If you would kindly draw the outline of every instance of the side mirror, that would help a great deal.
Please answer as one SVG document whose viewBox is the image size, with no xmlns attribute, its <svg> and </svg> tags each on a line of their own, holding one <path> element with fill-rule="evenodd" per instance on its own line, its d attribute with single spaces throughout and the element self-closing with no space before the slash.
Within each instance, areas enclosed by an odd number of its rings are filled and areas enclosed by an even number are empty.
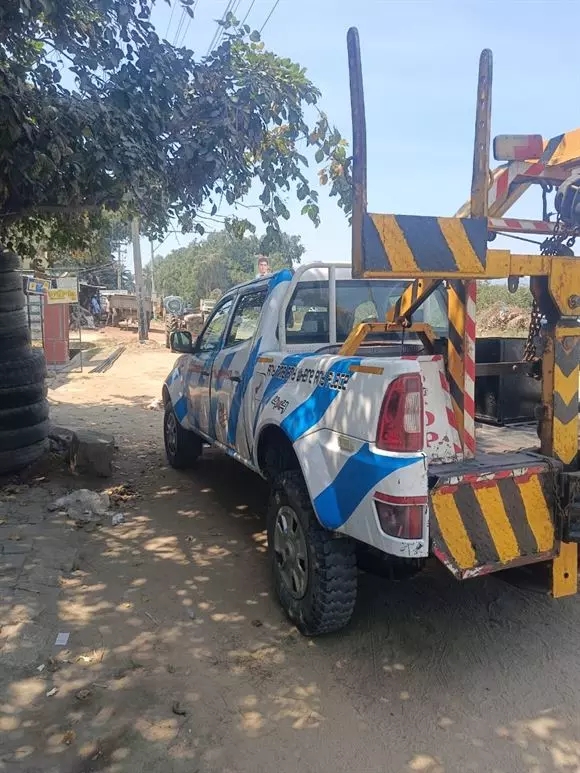
<svg viewBox="0 0 580 773">
<path fill-rule="evenodd" d="M 193 349 L 191 332 L 187 331 L 173 331 L 170 336 L 170 346 L 172 352 L 187 353 L 192 353 Z"/>
</svg>

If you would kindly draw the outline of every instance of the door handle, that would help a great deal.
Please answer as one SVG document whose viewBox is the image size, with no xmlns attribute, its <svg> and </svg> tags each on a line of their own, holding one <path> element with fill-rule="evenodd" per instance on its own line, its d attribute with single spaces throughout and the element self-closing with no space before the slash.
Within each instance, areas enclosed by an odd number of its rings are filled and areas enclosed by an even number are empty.
<svg viewBox="0 0 580 773">
<path fill-rule="evenodd" d="M 201 374 L 203 376 L 209 376 L 211 375 L 211 371 L 202 371 Z"/>
<path fill-rule="evenodd" d="M 240 383 L 241 380 L 240 376 L 230 376 L 230 380 L 235 383 Z"/>
</svg>

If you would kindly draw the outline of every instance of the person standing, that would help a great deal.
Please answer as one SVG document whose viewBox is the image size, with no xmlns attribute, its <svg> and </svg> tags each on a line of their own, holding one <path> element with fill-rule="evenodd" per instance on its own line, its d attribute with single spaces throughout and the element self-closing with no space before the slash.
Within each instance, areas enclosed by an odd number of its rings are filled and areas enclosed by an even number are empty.
<svg viewBox="0 0 580 773">
<path fill-rule="evenodd" d="M 100 315 L 101 311 L 99 302 L 96 293 L 91 297 L 90 308 L 91 312 L 95 318 L 95 321 L 97 321 Z"/>
</svg>

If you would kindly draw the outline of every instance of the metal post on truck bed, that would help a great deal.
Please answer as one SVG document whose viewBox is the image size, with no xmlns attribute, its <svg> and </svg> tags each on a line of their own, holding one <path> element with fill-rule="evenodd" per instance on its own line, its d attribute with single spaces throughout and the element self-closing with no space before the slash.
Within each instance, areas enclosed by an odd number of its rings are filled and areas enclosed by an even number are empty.
<svg viewBox="0 0 580 773">
<path fill-rule="evenodd" d="M 474 457 L 476 448 L 475 429 L 475 358 L 477 281 L 473 280 L 451 280 L 448 285 L 449 338 L 448 343 L 448 372 L 453 406 L 465 459 Z M 480 55 L 478 77 L 470 208 L 469 217 L 488 218 L 488 189 L 491 131 L 491 103 L 493 67 L 491 50 L 485 48 Z"/>
<path fill-rule="evenodd" d="M 363 274 L 363 238 L 364 218 L 367 207 L 367 165 L 365 108 L 359 35 L 357 28 L 349 28 L 347 35 L 347 43 L 349 67 L 353 144 L 352 173 L 353 186 L 352 221 L 352 274 L 354 278 L 360 278 Z"/>
</svg>

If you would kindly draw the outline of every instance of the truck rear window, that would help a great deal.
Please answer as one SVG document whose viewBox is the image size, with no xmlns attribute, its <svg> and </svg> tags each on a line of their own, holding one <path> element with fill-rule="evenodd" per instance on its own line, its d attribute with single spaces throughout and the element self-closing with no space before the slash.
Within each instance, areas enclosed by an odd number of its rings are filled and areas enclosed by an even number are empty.
<svg viewBox="0 0 580 773">
<path fill-rule="evenodd" d="M 361 322 L 378 322 L 384 320 L 389 309 L 398 299 L 410 282 L 405 281 L 381 280 L 338 280 L 336 284 L 336 294 L 337 342 L 344 341 L 354 326 Z M 287 309 L 286 320 L 286 343 L 327 343 L 329 339 L 329 290 L 328 283 L 323 281 L 300 282 Z M 433 294 L 423 305 L 414 316 L 415 321 L 429 323 L 439 335 L 447 335 L 447 318 L 445 297 L 442 290 Z"/>
</svg>

